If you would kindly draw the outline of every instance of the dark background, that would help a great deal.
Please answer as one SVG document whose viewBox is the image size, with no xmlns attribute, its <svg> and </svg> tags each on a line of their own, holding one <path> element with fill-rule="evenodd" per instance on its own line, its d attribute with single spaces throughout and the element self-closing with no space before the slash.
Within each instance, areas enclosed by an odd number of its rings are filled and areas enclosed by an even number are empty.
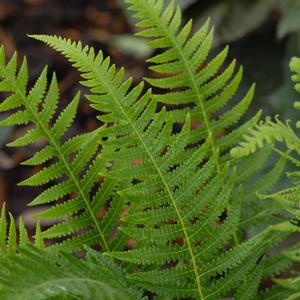
<svg viewBox="0 0 300 300">
<path fill-rule="evenodd" d="M 70 66 L 63 57 L 44 45 L 26 36 L 31 33 L 41 33 L 62 35 L 76 40 L 80 40 L 98 49 L 102 49 L 106 55 L 110 55 L 117 66 L 126 66 L 127 74 L 137 80 L 148 74 L 145 59 L 152 53 L 143 40 L 130 35 L 135 31 L 132 18 L 125 10 L 122 1 L 114 0 L 71 0 L 67 1 L 55 0 L 0 0 L 0 44 L 4 44 L 8 58 L 16 49 L 20 56 L 26 55 L 28 59 L 32 83 L 47 63 L 51 71 L 56 70 L 59 81 L 62 105 L 66 104 L 80 87 L 78 86 L 79 75 Z M 226 44 L 230 45 L 229 59 L 236 57 L 245 68 L 245 77 L 241 90 L 246 89 L 253 82 L 257 82 L 257 89 L 253 111 L 263 107 L 265 114 L 280 114 L 283 119 L 293 119 L 298 118 L 291 105 L 296 99 L 289 77 L 288 63 L 291 56 L 300 55 L 300 0 L 218 0 L 177 0 L 184 10 L 186 18 L 194 17 L 194 27 L 199 27 L 209 16 L 216 29 L 214 49 L 212 54 L 216 53 Z M 39 192 L 36 188 L 18 187 L 16 184 L 38 170 L 22 166 L 18 164 L 37 150 L 40 145 L 19 149 L 14 149 L 3 146 L 9 141 L 20 135 L 24 128 L 0 128 L 0 143 L 3 145 L 0 152 L 0 204 L 5 201 L 14 215 L 24 214 L 26 224 L 30 228 L 34 223 L 31 217 L 38 208 L 26 208 L 26 204 Z M 74 134 L 95 128 L 97 124 L 94 114 L 84 99 L 80 105 L 79 118 L 69 134 Z"/>
</svg>

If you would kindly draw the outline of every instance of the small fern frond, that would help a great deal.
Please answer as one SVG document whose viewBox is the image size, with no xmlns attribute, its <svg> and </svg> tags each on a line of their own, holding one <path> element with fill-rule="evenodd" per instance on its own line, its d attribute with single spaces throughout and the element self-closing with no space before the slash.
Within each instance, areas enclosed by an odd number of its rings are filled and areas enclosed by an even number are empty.
<svg viewBox="0 0 300 300">
<path fill-rule="evenodd" d="M 31 243 L 29 239 L 28 233 L 25 227 L 21 216 L 18 222 L 18 226 L 16 226 L 14 218 L 10 212 L 9 215 L 9 223 L 6 216 L 6 212 L 5 203 L 4 203 L 1 209 L 0 224 L 0 258 L 2 259 L 6 256 L 10 254 L 15 254 L 19 248 L 19 247 L 23 247 Z M 39 223 L 36 227 L 35 240 L 34 245 L 43 249 L 44 245 L 43 238 L 41 237 Z"/>
<path fill-rule="evenodd" d="M 41 219 L 52 219 L 60 222 L 42 233 L 43 238 L 53 238 L 70 237 L 65 242 L 55 245 L 58 249 L 62 248 L 66 251 L 76 251 L 81 249 L 83 244 L 92 245 L 99 244 L 107 251 L 111 248 L 111 227 L 104 229 L 107 222 L 116 226 L 118 221 L 116 216 L 107 215 L 110 220 L 100 222 L 98 215 L 100 209 L 108 203 L 118 202 L 121 208 L 119 196 L 113 194 L 116 187 L 115 181 L 108 179 L 100 186 L 98 173 L 107 166 L 100 153 L 100 146 L 98 142 L 100 131 L 98 130 L 65 140 L 65 134 L 71 125 L 76 114 L 79 100 L 79 93 L 74 98 L 56 118 L 59 98 L 58 84 L 55 75 L 53 75 L 50 85 L 47 84 L 47 69 L 45 68 L 31 90 L 27 93 L 28 70 L 25 58 L 21 66 L 17 71 L 17 58 L 15 54 L 7 64 L 3 47 L 0 51 L 0 91 L 11 93 L 1 104 L 0 108 L 1 112 L 12 112 L 0 121 L 0 125 L 32 125 L 25 134 L 8 145 L 17 147 L 30 145 L 40 140 L 46 141 L 47 145 L 24 163 L 33 166 L 46 163 L 43 169 L 21 183 L 22 185 L 37 186 L 53 183 L 31 202 L 31 205 L 47 205 L 48 209 L 36 216 Z M 93 196 L 92 192 L 96 187 L 98 191 Z M 77 237 L 72 237 L 75 232 Z"/>
<path fill-rule="evenodd" d="M 236 93 L 242 78 L 243 71 L 241 67 L 235 75 L 235 60 L 222 70 L 222 66 L 227 58 L 228 46 L 211 60 L 207 59 L 212 46 L 213 36 L 213 29 L 209 29 L 209 20 L 195 33 L 192 33 L 192 19 L 183 25 L 181 8 L 175 5 L 175 1 L 149 0 L 125 0 L 129 5 L 129 9 L 135 13 L 135 17 L 141 21 L 136 25 L 142 29 L 137 35 L 153 39 L 148 43 L 151 47 L 159 49 L 160 53 L 147 60 L 151 63 L 150 70 L 161 74 L 161 78 L 145 78 L 152 86 L 167 91 L 167 93 L 154 95 L 156 100 L 167 105 L 172 105 L 175 109 L 171 111 L 175 121 L 184 121 L 186 113 L 190 113 L 192 119 L 201 122 L 200 129 L 196 130 L 191 138 L 194 143 L 211 134 L 211 150 L 217 159 L 217 152 L 221 154 L 237 143 L 243 133 L 257 121 L 258 115 L 242 127 L 236 129 L 227 137 L 226 130 L 238 122 L 247 110 L 252 100 L 254 92 L 254 84 L 249 90 L 243 99 L 220 116 L 221 109 L 228 104 Z M 225 137 L 217 138 L 220 132 L 225 133 Z M 216 168 L 220 168 L 218 160 Z M 214 117 L 218 112 L 219 118 Z"/>
<path fill-rule="evenodd" d="M 125 300 L 142 299 L 142 293 L 132 285 L 130 285 L 122 270 L 111 261 L 104 257 L 99 253 L 91 249 L 87 249 L 87 254 L 85 258 L 80 260 L 70 255 L 62 254 L 57 256 L 50 252 L 32 246 L 20 249 L 18 254 L 10 255 L 1 261 L 0 272 L 0 297 L 4 300 L 29 300 L 52 299 L 81 299 L 92 300 L 97 299 L 110 300 L 127 299 Z M 17 275 L 22 273 L 22 277 Z"/>
<path fill-rule="evenodd" d="M 244 141 L 240 142 L 238 146 L 237 146 L 231 150 L 231 155 L 235 157 L 241 157 L 249 155 L 251 153 L 255 152 L 257 148 L 261 147 L 266 143 L 273 145 L 275 141 L 280 142 L 284 142 L 289 150 L 294 151 L 299 155 L 300 153 L 300 140 L 293 130 L 290 126 L 288 122 L 285 124 L 280 121 L 277 116 L 275 122 L 268 117 L 265 122 L 261 122 L 254 127 L 253 129 L 249 130 L 248 134 L 244 135 Z M 296 73 L 292 77 L 292 79 L 295 83 L 295 90 L 300 92 L 300 59 L 295 57 L 290 61 L 290 67 L 291 71 Z M 300 109 L 300 102 L 295 102 L 294 106 L 296 109 Z M 298 164 L 300 163 L 288 156 L 287 157 Z M 297 127 L 299 127 L 300 123 L 297 121 Z"/>
<path fill-rule="evenodd" d="M 284 142 L 289 150 L 293 150 L 300 154 L 300 140 L 294 132 L 288 123 L 284 124 L 284 123 L 280 121 L 278 117 L 276 118 L 275 122 L 271 120 L 268 116 L 265 121 L 262 121 L 249 131 L 247 135 L 244 135 L 244 141 L 240 142 L 238 146 L 237 146 L 231 150 L 231 155 L 235 157 L 243 157 L 248 155 L 257 151 L 257 149 L 263 147 L 267 143 L 272 145 L 276 142 Z"/>
</svg>

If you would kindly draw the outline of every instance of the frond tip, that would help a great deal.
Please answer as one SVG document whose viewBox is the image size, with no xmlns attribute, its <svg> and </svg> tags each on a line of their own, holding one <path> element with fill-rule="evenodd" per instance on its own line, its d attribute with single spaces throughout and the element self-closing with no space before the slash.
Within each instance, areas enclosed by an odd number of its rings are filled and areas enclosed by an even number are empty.
<svg viewBox="0 0 300 300">
<path fill-rule="evenodd" d="M 256 115 L 244 126 L 238 127 L 230 134 L 220 137 L 218 133 L 223 132 L 227 133 L 233 125 L 237 123 L 245 114 L 253 98 L 255 85 L 251 87 L 242 100 L 237 105 L 231 105 L 233 98 L 237 92 L 243 77 L 243 68 L 241 67 L 236 71 L 236 60 L 226 63 L 228 52 L 228 46 L 213 58 L 209 56 L 212 48 L 214 28 L 210 28 L 209 19 L 201 27 L 193 33 L 191 20 L 184 24 L 180 7 L 176 5 L 176 1 L 152 0 L 126 0 L 130 10 L 134 13 L 134 17 L 138 20 L 137 25 L 141 30 L 136 34 L 151 39 L 148 45 L 161 51 L 147 61 L 151 63 L 150 69 L 158 74 L 151 78 L 145 78 L 159 92 L 153 96 L 158 101 L 166 105 L 170 104 L 175 108 L 170 111 L 176 121 L 183 122 L 187 113 L 190 113 L 192 120 L 201 121 L 201 128 L 195 132 L 191 138 L 193 142 L 205 139 L 210 135 L 212 136 L 210 147 L 217 161 L 216 168 L 220 170 L 222 158 L 220 156 L 236 143 L 240 138 L 257 120 Z M 227 111 L 221 111 L 225 106 Z"/>
</svg>

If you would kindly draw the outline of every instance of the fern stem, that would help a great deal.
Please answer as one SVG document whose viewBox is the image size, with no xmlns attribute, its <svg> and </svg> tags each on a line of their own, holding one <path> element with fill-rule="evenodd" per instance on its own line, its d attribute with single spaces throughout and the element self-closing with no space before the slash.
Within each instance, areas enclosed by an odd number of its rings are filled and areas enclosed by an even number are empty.
<svg viewBox="0 0 300 300">
<path fill-rule="evenodd" d="M 59 146 L 47 128 L 40 120 L 35 111 L 27 100 L 26 96 L 19 88 L 15 83 L 15 81 L 7 75 L 5 80 L 10 80 L 10 84 L 14 86 L 15 90 L 22 100 L 24 106 L 28 108 L 34 118 L 36 123 L 44 132 L 47 138 L 50 143 L 56 150 L 67 171 L 69 178 L 73 181 L 80 196 L 83 200 L 95 226 L 99 234 L 101 240 L 101 244 L 106 251 L 111 251 L 105 237 L 101 229 L 98 221 L 85 194 L 80 186 L 80 184 L 77 179 L 75 175 L 72 171 L 70 165 L 69 165 L 65 156 L 62 152 Z"/>
</svg>

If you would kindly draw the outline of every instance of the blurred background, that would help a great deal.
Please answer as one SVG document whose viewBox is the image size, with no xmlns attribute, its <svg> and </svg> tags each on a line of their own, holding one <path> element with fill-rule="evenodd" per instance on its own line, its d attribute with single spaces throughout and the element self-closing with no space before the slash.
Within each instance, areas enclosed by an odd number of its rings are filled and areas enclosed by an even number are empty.
<svg viewBox="0 0 300 300">
<path fill-rule="evenodd" d="M 131 76 L 137 81 L 148 73 L 145 61 L 153 52 L 142 39 L 132 36 L 136 29 L 131 15 L 126 12 L 123 0 L 0 0 L 0 44 L 4 44 L 8 58 L 17 49 L 19 56 L 26 55 L 28 59 L 32 83 L 46 64 L 53 70 L 57 72 L 61 94 L 61 102 L 64 106 L 79 88 L 78 84 L 79 76 L 62 57 L 49 48 L 38 42 L 27 37 L 31 33 L 57 34 L 76 40 L 80 40 L 98 49 L 102 49 L 106 55 L 110 55 L 117 66 L 126 66 L 127 76 Z M 283 120 L 296 118 L 292 103 L 298 98 L 293 92 L 288 65 L 290 57 L 300 54 L 300 0 L 177 0 L 184 10 L 184 18 L 194 18 L 194 26 L 198 27 L 210 16 L 211 22 L 215 27 L 215 40 L 213 52 L 217 52 L 228 43 L 230 47 L 229 59 L 237 58 L 239 64 L 244 65 L 245 75 L 241 93 L 253 82 L 257 82 L 257 91 L 251 112 L 263 108 L 265 114 L 280 114 Z M 36 188 L 20 187 L 16 184 L 39 170 L 18 165 L 40 147 L 40 145 L 16 150 L 12 148 L 4 147 L 6 143 L 20 135 L 24 128 L 0 128 L 0 204 L 4 201 L 15 216 L 22 214 L 29 229 L 34 223 L 31 217 L 38 208 L 29 208 L 25 205 L 39 193 Z M 84 99 L 80 105 L 79 116 L 74 127 L 70 130 L 70 135 L 93 129 L 97 126 L 97 120 Z"/>
</svg>

